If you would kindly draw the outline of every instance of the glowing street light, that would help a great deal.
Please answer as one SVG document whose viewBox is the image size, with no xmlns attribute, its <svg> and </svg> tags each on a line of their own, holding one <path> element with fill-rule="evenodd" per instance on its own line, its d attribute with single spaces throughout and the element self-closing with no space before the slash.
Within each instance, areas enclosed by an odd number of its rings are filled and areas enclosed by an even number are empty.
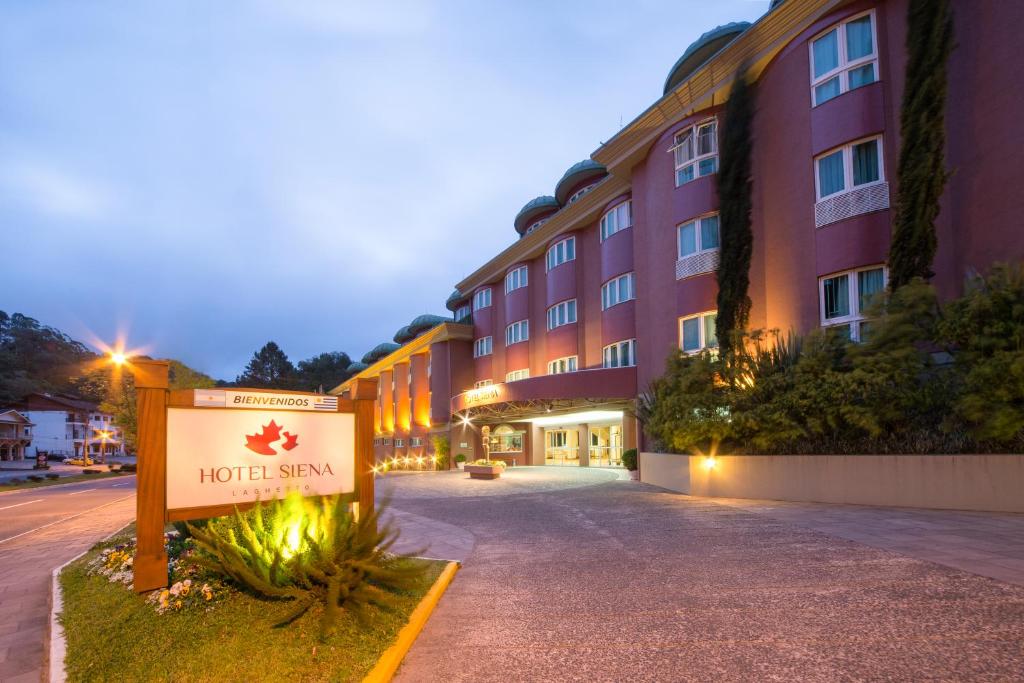
<svg viewBox="0 0 1024 683">
<path fill-rule="evenodd" d="M 123 365 L 128 361 L 124 353 L 120 351 L 111 351 L 109 355 L 109 359 L 114 365 L 119 366 Z"/>
</svg>

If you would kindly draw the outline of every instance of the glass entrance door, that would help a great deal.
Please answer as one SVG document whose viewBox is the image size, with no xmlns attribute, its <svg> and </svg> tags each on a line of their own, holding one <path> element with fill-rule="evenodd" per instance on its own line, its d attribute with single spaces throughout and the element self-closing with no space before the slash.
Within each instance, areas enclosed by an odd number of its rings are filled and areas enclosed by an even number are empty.
<svg viewBox="0 0 1024 683">
<path fill-rule="evenodd" d="M 590 466 L 599 467 L 621 467 L 622 447 L 622 425 L 611 425 L 607 426 L 590 426 L 589 462 Z"/>
<path fill-rule="evenodd" d="M 545 430 L 545 464 L 560 466 L 579 466 L 579 435 L 577 430 L 556 429 L 556 430 Z"/>
</svg>

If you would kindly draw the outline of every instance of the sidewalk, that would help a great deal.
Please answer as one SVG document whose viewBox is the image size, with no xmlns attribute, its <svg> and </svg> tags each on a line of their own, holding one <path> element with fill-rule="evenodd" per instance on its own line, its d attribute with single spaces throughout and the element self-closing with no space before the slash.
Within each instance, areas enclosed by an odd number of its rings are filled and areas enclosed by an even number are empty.
<svg viewBox="0 0 1024 683">
<path fill-rule="evenodd" d="M 769 516 L 778 520 L 870 546 L 1018 585 L 1024 587 L 1024 514 L 919 509 L 723 498 L 695 498 Z"/>
</svg>

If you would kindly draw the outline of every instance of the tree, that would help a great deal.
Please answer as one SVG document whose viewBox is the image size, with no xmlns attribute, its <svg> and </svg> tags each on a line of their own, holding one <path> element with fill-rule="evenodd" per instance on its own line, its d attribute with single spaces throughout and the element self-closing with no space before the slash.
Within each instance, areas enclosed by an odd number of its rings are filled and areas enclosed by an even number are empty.
<svg viewBox="0 0 1024 683">
<path fill-rule="evenodd" d="M 237 377 L 236 382 L 237 386 L 261 388 L 290 388 L 294 385 L 295 377 L 295 368 L 286 355 L 275 342 L 269 341 L 258 351 L 254 355 L 247 365 L 243 373 Z"/>
<path fill-rule="evenodd" d="M 87 363 L 96 359 L 96 355 L 81 344 L 57 329 L 40 324 L 37 320 L 19 313 L 8 314 L 0 310 L 0 405 L 22 399 L 26 394 L 39 391 L 62 393 L 73 391 L 72 377 L 78 375 Z"/>
<path fill-rule="evenodd" d="M 350 377 L 352 373 L 347 370 L 352 361 L 348 354 L 344 352 L 326 352 L 299 362 L 297 367 L 298 375 L 297 388 L 308 391 L 328 391 Z"/>
<path fill-rule="evenodd" d="M 735 339 L 745 328 L 748 322 L 751 303 L 748 293 L 753 240 L 751 225 L 751 156 L 753 143 L 751 130 L 754 112 L 754 91 L 745 76 L 745 66 L 738 70 L 725 110 L 720 158 L 721 165 L 717 178 L 717 184 L 720 206 L 720 261 L 717 273 L 718 284 L 716 330 L 721 356 L 730 358 Z"/>
<path fill-rule="evenodd" d="M 944 164 L 945 130 L 944 118 L 947 93 L 947 62 L 953 47 L 953 24 L 949 0 L 910 0 L 908 15 L 906 76 L 901 109 L 901 146 L 898 167 L 898 187 L 895 216 L 889 257 L 890 287 L 893 291 L 917 277 L 929 280 L 934 274 L 931 268 L 937 246 L 934 222 L 940 210 L 939 202 L 949 175 Z"/>
</svg>

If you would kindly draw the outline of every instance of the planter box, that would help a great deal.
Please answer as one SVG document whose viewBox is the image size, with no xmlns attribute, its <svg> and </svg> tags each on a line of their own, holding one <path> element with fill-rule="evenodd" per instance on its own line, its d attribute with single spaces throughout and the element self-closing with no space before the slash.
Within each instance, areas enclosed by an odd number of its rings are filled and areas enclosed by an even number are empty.
<svg viewBox="0 0 1024 683">
<path fill-rule="evenodd" d="M 505 468 L 497 465 L 486 466 L 482 465 L 471 465 L 467 464 L 464 468 L 466 472 L 469 472 L 472 479 L 498 479 Z"/>
</svg>

